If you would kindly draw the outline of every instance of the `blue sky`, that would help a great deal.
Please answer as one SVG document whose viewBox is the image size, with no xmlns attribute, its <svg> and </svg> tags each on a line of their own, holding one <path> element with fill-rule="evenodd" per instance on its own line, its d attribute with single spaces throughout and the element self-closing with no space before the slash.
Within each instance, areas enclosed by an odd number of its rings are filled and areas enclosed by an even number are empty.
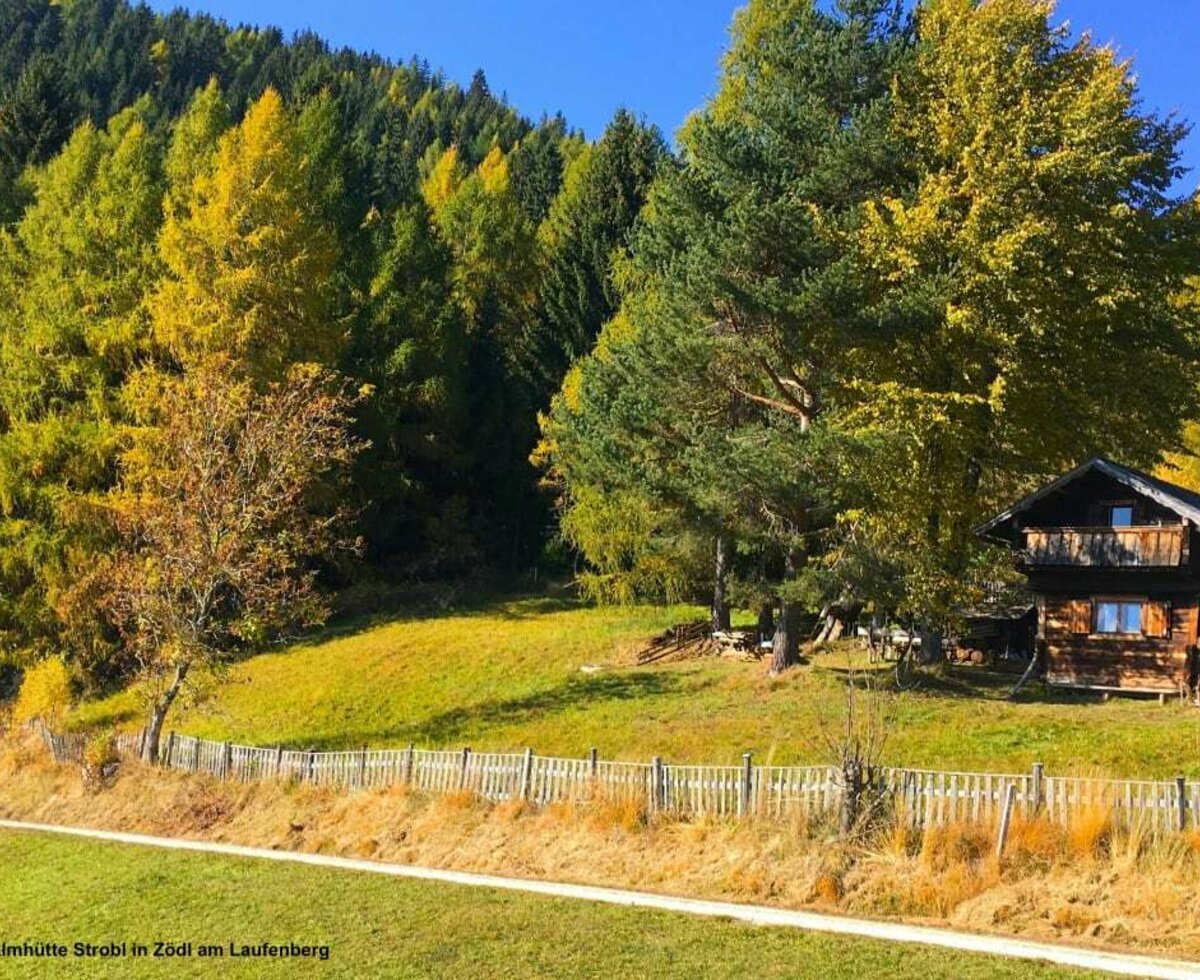
<svg viewBox="0 0 1200 980">
<path fill-rule="evenodd" d="M 482 66 L 494 91 L 504 92 L 519 110 L 530 117 L 562 109 L 570 123 L 596 136 L 617 107 L 624 105 L 659 125 L 668 136 L 712 92 L 732 13 L 739 4 L 730 0 L 339 0 L 191 0 L 183 5 L 213 13 L 235 23 L 274 24 L 289 32 L 309 27 L 336 45 L 372 50 L 402 61 L 416 53 L 464 84 Z M 1059 16 L 1078 30 L 1091 28 L 1097 41 L 1114 43 L 1123 55 L 1133 58 L 1146 106 L 1163 113 L 1174 110 L 1200 124 L 1200 0 L 1059 0 Z M 1200 169 L 1200 130 L 1187 140 L 1186 164 Z M 1200 179 L 1195 171 L 1183 180 L 1181 189 L 1195 189 Z M 162 11 L 179 5 L 169 0 L 151 0 L 151 6 Z"/>
</svg>

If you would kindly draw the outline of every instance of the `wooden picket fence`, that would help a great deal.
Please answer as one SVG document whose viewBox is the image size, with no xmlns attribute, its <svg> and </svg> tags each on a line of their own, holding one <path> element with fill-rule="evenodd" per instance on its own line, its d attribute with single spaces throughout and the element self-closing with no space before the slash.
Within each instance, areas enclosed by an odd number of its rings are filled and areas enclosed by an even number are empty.
<svg viewBox="0 0 1200 980">
<path fill-rule="evenodd" d="M 281 779 L 352 789 L 406 785 L 428 794 L 471 792 L 492 803 L 518 799 L 537 805 L 596 797 L 623 798 L 644 804 L 648 812 L 683 816 L 751 817 L 828 816 L 839 813 L 845 786 L 839 769 L 831 766 L 755 766 L 748 752 L 739 766 L 712 766 L 668 763 L 657 757 L 648 763 L 601 760 L 593 749 L 588 758 L 564 758 L 522 753 L 491 753 L 456 750 L 389 749 L 330 752 L 245 746 L 168 733 L 160 748 L 161 767 L 211 775 L 230 781 Z M 1153 833 L 1200 828 L 1200 780 L 1118 780 L 1046 775 L 1040 763 L 1024 774 L 951 772 L 885 767 L 868 774 L 866 794 L 915 827 L 939 826 L 954 822 L 998 820 L 1005 809 L 1028 816 L 1039 812 L 1064 825 L 1076 814 L 1103 810 L 1120 827 L 1138 827 Z M 58 734 L 42 728 L 44 744 L 59 763 L 81 761 L 86 737 Z M 116 736 L 117 753 L 131 758 L 141 755 L 141 734 L 123 733 Z"/>
</svg>

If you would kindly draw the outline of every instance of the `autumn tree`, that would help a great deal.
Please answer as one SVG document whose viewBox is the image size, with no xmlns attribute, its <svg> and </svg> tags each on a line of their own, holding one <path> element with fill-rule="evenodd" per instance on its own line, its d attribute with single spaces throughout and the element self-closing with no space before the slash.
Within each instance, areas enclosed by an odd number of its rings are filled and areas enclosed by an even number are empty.
<svg viewBox="0 0 1200 980">
<path fill-rule="evenodd" d="M 66 643 L 101 676 L 111 649 L 93 611 L 63 601 L 73 580 L 106 546 L 105 532 L 93 523 L 86 500 L 111 486 L 118 430 L 128 414 L 122 392 L 126 378 L 150 352 L 150 327 L 144 301 L 158 274 L 155 240 L 161 219 L 162 146 L 148 126 L 145 106 L 119 114 L 103 131 L 85 123 L 72 136 L 63 152 L 33 177 L 33 201 L 14 230 L 0 237 L 0 536 L 0 649 L 38 648 L 50 642 Z"/>
<path fill-rule="evenodd" d="M 316 564 L 355 546 L 347 535 L 347 513 L 340 501 L 336 483 L 363 445 L 348 434 L 354 398 L 328 373 L 311 366 L 291 369 L 285 378 L 257 391 L 248 381 L 238 381 L 220 358 L 199 365 L 181 379 L 167 382 L 149 423 L 135 432 L 121 458 L 120 483 L 103 503 L 119 536 L 120 544 L 97 572 L 105 609 L 137 661 L 148 704 L 144 758 L 156 761 L 164 719 L 194 673 L 218 669 L 234 652 L 323 622 L 329 610 L 318 589 Z"/>
<path fill-rule="evenodd" d="M 1195 417 L 1198 316 L 1175 300 L 1200 263 L 1195 211 L 1172 196 L 1184 126 L 1143 112 L 1128 65 L 1086 36 L 1073 40 L 1066 27 L 1052 25 L 1053 3 L 1036 0 L 928 0 L 917 12 L 917 46 L 912 67 L 897 76 L 891 128 L 903 144 L 907 190 L 874 196 L 854 237 L 875 337 L 862 349 L 848 422 L 885 437 L 882 456 L 865 463 L 861 476 L 872 489 L 873 525 L 884 554 L 904 558 L 914 610 L 934 624 L 944 621 L 981 556 L 970 529 L 994 508 L 1093 454 L 1109 455 L 1148 468 L 1178 439 L 1180 420 Z"/>
<path fill-rule="evenodd" d="M 290 364 L 305 361 L 332 364 L 340 353 L 346 327 L 332 316 L 331 287 L 337 260 L 335 236 L 321 219 L 320 200 L 314 200 L 309 176 L 311 160 L 304 152 L 295 127 L 275 90 L 269 90 L 249 108 L 241 124 L 220 137 L 211 166 L 181 164 L 171 172 L 178 179 L 191 178 L 190 185 L 173 185 L 159 249 L 167 272 L 151 304 L 156 339 L 186 366 L 215 353 L 229 354 L 236 369 L 262 379 L 278 378 Z M 176 139 L 195 140 L 190 127 L 179 127 Z M 195 112 L 208 114 L 207 93 Z"/>
</svg>

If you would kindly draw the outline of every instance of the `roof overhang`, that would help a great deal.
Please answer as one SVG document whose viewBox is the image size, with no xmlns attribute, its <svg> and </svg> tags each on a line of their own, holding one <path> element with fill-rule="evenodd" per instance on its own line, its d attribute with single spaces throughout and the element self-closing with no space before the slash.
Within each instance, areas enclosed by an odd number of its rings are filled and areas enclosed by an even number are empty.
<svg viewBox="0 0 1200 980">
<path fill-rule="evenodd" d="M 998 531 L 1039 501 L 1093 471 L 1100 472 L 1137 493 L 1153 500 L 1179 516 L 1182 520 L 1200 525 L 1200 505 L 1170 493 L 1170 485 L 1141 473 L 1101 457 L 1094 457 L 1021 500 L 1006 510 L 973 530 L 977 536 L 999 543 L 1010 543 L 1010 539 Z"/>
</svg>

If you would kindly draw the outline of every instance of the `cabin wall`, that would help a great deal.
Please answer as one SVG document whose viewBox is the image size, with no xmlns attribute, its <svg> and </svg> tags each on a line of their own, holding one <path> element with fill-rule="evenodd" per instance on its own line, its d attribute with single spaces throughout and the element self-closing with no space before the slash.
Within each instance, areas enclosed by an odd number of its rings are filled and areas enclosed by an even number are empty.
<svg viewBox="0 0 1200 980">
<path fill-rule="evenodd" d="M 1074 634 L 1068 628 L 1069 603 L 1073 600 L 1089 600 L 1096 595 L 1121 595 L 1126 589 L 1052 594 L 1039 596 L 1039 630 L 1047 649 L 1047 682 L 1054 685 L 1175 693 L 1190 687 L 1193 682 L 1193 654 L 1197 638 L 1198 606 L 1196 593 L 1135 592 L 1130 596 L 1171 602 L 1171 628 L 1169 637 L 1159 638 L 1120 635 Z"/>
</svg>

